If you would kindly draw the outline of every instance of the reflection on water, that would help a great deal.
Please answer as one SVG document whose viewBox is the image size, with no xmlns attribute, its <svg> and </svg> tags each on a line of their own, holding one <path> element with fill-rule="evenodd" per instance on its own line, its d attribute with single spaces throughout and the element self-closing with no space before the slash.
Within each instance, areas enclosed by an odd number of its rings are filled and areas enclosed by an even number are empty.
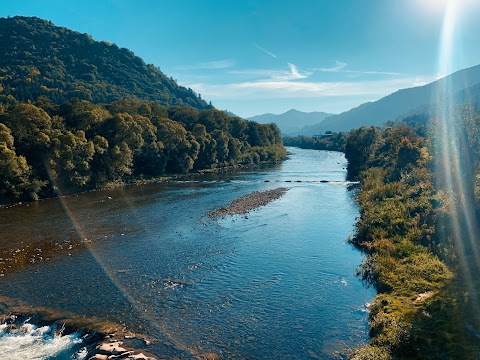
<svg viewBox="0 0 480 360">
<path fill-rule="evenodd" d="M 1 279 L 3 295 L 18 298 L 36 306 L 46 306 L 115 321 L 155 338 L 151 351 L 171 357 L 187 358 L 204 353 L 216 353 L 228 358 L 331 358 L 333 352 L 341 349 L 341 341 L 350 346 L 366 339 L 366 315 L 364 304 L 372 298 L 373 290 L 365 289 L 353 272 L 361 262 L 361 254 L 346 243 L 358 212 L 352 192 L 345 181 L 346 161 L 341 153 L 290 149 L 293 154 L 282 164 L 271 168 L 227 175 L 216 174 L 193 177 L 188 181 L 127 187 L 108 191 L 86 193 L 60 201 L 52 200 L 1 210 L 2 247 L 15 250 L 32 243 L 39 249 L 50 241 L 55 243 L 89 241 L 75 250 L 35 264 L 23 270 L 6 272 Z M 226 205 L 236 198 L 251 192 L 286 186 L 292 188 L 280 199 L 248 214 L 212 221 L 206 211 Z"/>
</svg>

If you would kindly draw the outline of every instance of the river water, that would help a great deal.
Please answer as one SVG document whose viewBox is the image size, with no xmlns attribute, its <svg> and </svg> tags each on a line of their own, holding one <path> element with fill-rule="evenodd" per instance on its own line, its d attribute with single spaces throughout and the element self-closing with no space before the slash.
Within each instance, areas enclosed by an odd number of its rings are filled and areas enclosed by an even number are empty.
<svg viewBox="0 0 480 360">
<path fill-rule="evenodd" d="M 72 312 L 87 317 L 93 316 L 123 324 L 154 339 L 148 350 L 167 358 L 192 358 L 209 352 L 230 359 L 332 359 L 336 352 L 367 340 L 366 305 L 374 295 L 353 273 L 362 260 L 362 255 L 345 241 L 352 232 L 358 211 L 354 191 L 346 181 L 346 161 L 342 153 L 289 148 L 289 159 L 278 165 L 246 172 L 197 176 L 189 180 L 127 187 L 20 205 L 0 210 L 0 250 L 20 248 L 32 242 L 40 255 L 46 243 L 65 243 L 64 250 L 47 260 L 37 262 L 20 270 L 8 271 L 0 278 L 0 295 L 20 300 L 31 305 Z M 280 186 L 291 188 L 282 198 L 246 215 L 209 220 L 206 211 L 228 205 L 234 199 L 251 192 L 275 188 Z M 92 241 L 86 249 L 76 249 L 69 245 L 86 238 Z M 0 327 L 0 355 L 2 351 L 2 335 Z"/>
</svg>

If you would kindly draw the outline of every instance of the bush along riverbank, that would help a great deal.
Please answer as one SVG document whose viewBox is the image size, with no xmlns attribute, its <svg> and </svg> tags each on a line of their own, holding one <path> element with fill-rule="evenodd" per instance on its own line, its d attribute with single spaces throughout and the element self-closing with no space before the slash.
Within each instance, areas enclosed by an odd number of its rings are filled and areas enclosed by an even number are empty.
<svg viewBox="0 0 480 360">
<path fill-rule="evenodd" d="M 367 260 L 358 268 L 358 273 L 368 285 L 374 286 L 378 293 L 371 304 L 369 314 L 370 336 L 369 343 L 352 351 L 349 358 L 356 360 L 373 359 L 479 359 L 479 324 L 474 293 L 478 286 L 470 282 L 463 264 L 467 250 L 456 242 L 454 220 L 457 215 L 452 209 L 452 197 L 434 174 L 436 159 L 440 154 L 435 149 L 433 136 L 424 136 L 425 128 L 413 129 L 403 124 L 383 129 L 368 127 L 352 130 L 348 135 L 345 148 L 349 178 L 361 181 L 358 203 L 360 207 L 360 215 L 351 242 L 365 252 Z"/>
<path fill-rule="evenodd" d="M 264 125 L 230 116 L 225 112 L 212 109 L 198 110 L 188 107 L 165 107 L 151 102 L 132 99 L 125 99 L 109 104 L 96 104 L 74 98 L 61 105 L 55 104 L 45 98 L 39 98 L 35 104 L 18 102 L 8 105 L 0 104 L 0 204 L 4 204 L 68 194 L 73 194 L 88 190 L 103 188 L 111 184 L 128 183 L 162 177 L 166 175 L 184 174 L 276 162 L 286 158 L 286 151 L 283 145 L 279 128 L 273 124 Z"/>
</svg>

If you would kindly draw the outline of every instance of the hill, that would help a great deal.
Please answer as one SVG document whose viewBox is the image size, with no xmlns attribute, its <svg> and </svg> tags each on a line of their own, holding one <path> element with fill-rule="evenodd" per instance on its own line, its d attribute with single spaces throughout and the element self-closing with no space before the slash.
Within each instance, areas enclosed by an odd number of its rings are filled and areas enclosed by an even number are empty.
<svg viewBox="0 0 480 360">
<path fill-rule="evenodd" d="M 153 65 L 148 65 L 131 51 L 105 41 L 96 41 L 89 35 L 73 31 L 63 27 L 57 27 L 49 21 L 33 17 L 23 17 L 18 16 L 10 18 L 0 18 L 0 46 L 2 53 L 0 60 L 0 100 L 12 102 L 12 97 L 20 101 L 36 100 L 40 96 L 44 95 L 56 103 L 62 103 L 73 97 L 96 103 L 108 103 L 124 98 L 135 97 L 144 100 L 154 101 L 162 105 L 189 106 L 200 109 L 204 109 L 212 107 L 190 89 L 178 85 L 173 79 L 169 78 Z"/>
<path fill-rule="evenodd" d="M 284 134 L 294 134 L 300 131 L 305 126 L 321 123 L 326 118 L 333 115 L 328 113 L 320 112 L 303 112 L 293 109 L 292 109 L 284 113 L 277 115 L 269 113 L 248 118 L 250 120 L 263 124 L 276 123 Z"/>
<path fill-rule="evenodd" d="M 216 171 L 220 169 L 278 161 L 286 157 L 279 128 L 272 124 L 266 125 L 244 120 L 213 108 L 191 90 L 180 86 L 152 65 L 147 65 L 130 51 L 109 43 L 95 41 L 87 34 L 81 34 L 37 18 L 0 18 L 0 46 L 2 53 L 0 60 L 0 205 L 22 200 L 38 199 L 138 181 L 155 181 L 161 176 L 201 171 Z"/>
<path fill-rule="evenodd" d="M 470 68 L 458 71 L 448 76 L 423 86 L 411 88 L 403 89 L 391 94 L 376 101 L 363 104 L 350 110 L 337 115 L 332 116 L 316 125 L 303 129 L 300 133 L 304 135 L 310 135 L 319 134 L 329 130 L 332 131 L 345 131 L 366 125 L 382 126 L 387 120 L 396 120 L 412 114 L 416 112 L 423 113 L 427 112 L 435 107 L 437 101 L 447 94 L 453 97 L 457 103 L 469 102 L 478 98 L 480 91 L 480 65 Z"/>
</svg>

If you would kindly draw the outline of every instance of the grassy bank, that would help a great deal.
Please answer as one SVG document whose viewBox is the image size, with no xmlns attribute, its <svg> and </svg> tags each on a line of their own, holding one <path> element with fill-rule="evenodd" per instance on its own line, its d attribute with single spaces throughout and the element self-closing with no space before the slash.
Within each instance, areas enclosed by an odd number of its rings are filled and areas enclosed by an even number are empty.
<svg viewBox="0 0 480 360">
<path fill-rule="evenodd" d="M 361 189 L 358 198 L 361 213 L 351 242 L 366 253 L 366 261 L 357 271 L 366 283 L 375 287 L 378 293 L 370 307 L 369 321 L 370 327 L 370 342 L 364 346 L 356 349 L 351 354 L 351 359 L 476 359 L 479 355 L 476 314 L 472 306 L 472 297 L 459 261 L 460 255 L 451 233 L 451 199 L 435 180 L 433 166 L 435 158 L 424 128 L 413 129 L 403 125 L 381 130 L 372 127 L 353 130 L 348 136 L 346 146 L 346 156 L 349 161 L 349 178 L 361 180 Z"/>
</svg>

